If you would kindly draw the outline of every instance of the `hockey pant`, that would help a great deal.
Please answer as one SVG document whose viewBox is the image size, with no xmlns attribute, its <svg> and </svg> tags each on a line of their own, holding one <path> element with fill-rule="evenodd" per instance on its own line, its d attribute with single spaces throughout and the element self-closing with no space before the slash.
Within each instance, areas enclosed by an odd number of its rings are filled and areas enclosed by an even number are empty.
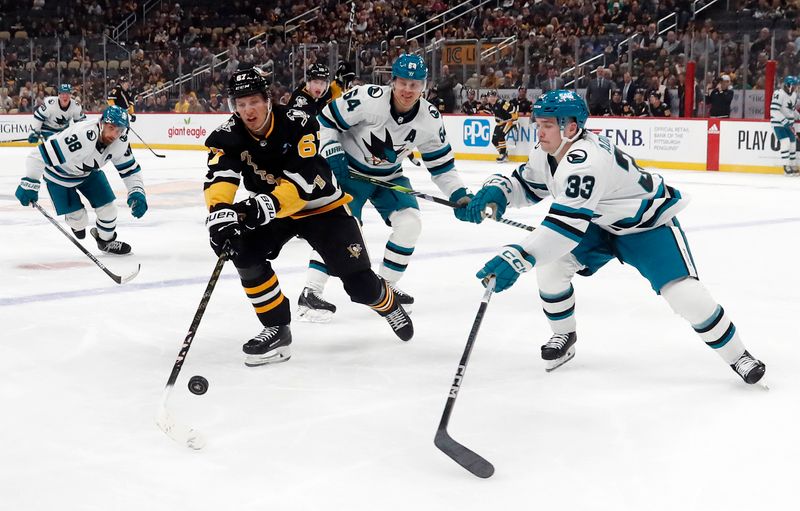
<svg viewBox="0 0 800 511">
<path fill-rule="evenodd" d="M 282 293 L 279 282 L 270 262 L 278 256 L 283 245 L 295 236 L 305 239 L 321 257 L 330 275 L 337 276 L 342 280 L 345 291 L 353 302 L 364 304 L 376 308 L 386 296 L 386 287 L 370 268 L 370 261 L 357 220 L 343 206 L 328 212 L 299 219 L 282 218 L 273 220 L 263 227 L 243 233 L 243 251 L 232 260 L 239 274 L 242 286 L 263 326 L 287 325 L 291 320 L 289 302 Z"/>
</svg>

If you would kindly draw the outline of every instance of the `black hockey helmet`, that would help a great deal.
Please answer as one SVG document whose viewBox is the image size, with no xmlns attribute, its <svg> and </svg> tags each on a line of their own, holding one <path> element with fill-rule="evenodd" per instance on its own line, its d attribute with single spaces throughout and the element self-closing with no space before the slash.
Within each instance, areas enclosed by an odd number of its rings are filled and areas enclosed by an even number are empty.
<svg viewBox="0 0 800 511">
<path fill-rule="evenodd" d="M 227 89 L 228 98 L 235 98 L 253 95 L 259 93 L 264 95 L 266 100 L 270 98 L 269 83 L 263 72 L 253 67 L 237 70 L 230 76 Z"/>
<path fill-rule="evenodd" d="M 497 89 L 491 89 L 487 92 L 487 96 L 498 96 L 498 92 Z"/>
<path fill-rule="evenodd" d="M 314 63 L 309 66 L 306 72 L 306 76 L 307 80 L 326 80 L 326 81 L 330 79 L 330 73 L 329 68 L 325 65 L 321 63 Z"/>
<path fill-rule="evenodd" d="M 244 69 L 240 69 L 236 71 L 230 76 L 227 89 L 229 106 L 231 112 L 236 112 L 235 103 L 235 98 L 250 96 L 256 94 L 261 94 L 265 100 L 269 100 L 271 96 L 270 94 L 269 83 L 264 73 L 258 68 L 251 67 Z"/>
</svg>

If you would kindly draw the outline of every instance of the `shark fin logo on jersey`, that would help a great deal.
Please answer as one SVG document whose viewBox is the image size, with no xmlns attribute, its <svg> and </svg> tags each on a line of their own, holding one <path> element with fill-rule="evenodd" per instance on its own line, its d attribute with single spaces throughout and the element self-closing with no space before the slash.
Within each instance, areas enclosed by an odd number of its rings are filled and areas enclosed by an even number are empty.
<svg viewBox="0 0 800 511">
<path fill-rule="evenodd" d="M 287 112 L 287 116 L 290 120 L 295 121 L 299 119 L 302 126 L 305 126 L 309 118 L 308 114 L 301 110 L 291 109 Z"/>
<path fill-rule="evenodd" d="M 373 98 L 378 98 L 382 96 L 383 95 L 383 91 L 380 87 L 376 86 L 370 86 L 367 91 L 368 95 Z"/>
<path fill-rule="evenodd" d="M 89 130 L 86 135 L 88 140 L 90 141 L 94 141 L 96 138 L 96 132 L 93 130 Z"/>
<path fill-rule="evenodd" d="M 101 166 L 95 161 L 97 160 L 92 160 L 93 166 L 89 166 L 85 164 L 87 163 L 82 163 L 80 167 L 76 166 L 78 169 L 85 173 L 90 173 L 98 169 Z"/>
<path fill-rule="evenodd" d="M 363 251 L 363 247 L 359 244 L 357 243 L 353 243 L 348 246 L 347 249 L 350 254 L 350 257 L 358 259 Z"/>
<path fill-rule="evenodd" d="M 579 164 L 585 162 L 587 159 L 587 154 L 585 150 L 577 149 L 572 151 L 567 154 L 567 161 L 571 164 Z"/>
<path fill-rule="evenodd" d="M 378 138 L 374 133 L 370 133 L 371 143 L 363 140 L 366 147 L 370 152 L 372 156 L 372 163 L 376 165 L 385 162 L 394 163 L 398 161 L 398 157 L 405 147 L 405 143 L 400 145 L 396 149 L 388 129 L 385 129 L 385 141 Z"/>
</svg>

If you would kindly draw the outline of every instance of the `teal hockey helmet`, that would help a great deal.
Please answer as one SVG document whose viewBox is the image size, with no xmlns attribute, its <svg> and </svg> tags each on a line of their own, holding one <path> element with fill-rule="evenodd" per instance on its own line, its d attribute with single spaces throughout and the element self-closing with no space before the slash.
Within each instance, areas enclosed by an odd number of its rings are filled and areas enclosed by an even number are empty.
<svg viewBox="0 0 800 511">
<path fill-rule="evenodd" d="M 543 94 L 537 99 L 533 107 L 533 114 L 535 118 L 557 118 L 559 125 L 563 130 L 570 118 L 574 118 L 577 124 L 580 129 L 584 128 L 586 121 L 589 116 L 588 108 L 583 98 L 573 91 L 565 90 L 552 90 Z"/>
<path fill-rule="evenodd" d="M 800 79 L 796 76 L 791 75 L 787 75 L 784 79 L 783 83 L 785 87 L 795 87 L 800 83 Z"/>
<path fill-rule="evenodd" d="M 402 78 L 412 80 L 426 81 L 427 77 L 427 67 L 424 61 L 420 56 L 413 54 L 402 54 L 394 62 L 392 66 L 392 78 Z"/>
<path fill-rule="evenodd" d="M 72 92 L 72 87 L 70 84 L 67 83 L 59 85 L 58 90 L 58 94 L 71 94 Z"/>
<path fill-rule="evenodd" d="M 130 120 L 128 112 L 120 107 L 115 105 L 113 105 L 105 108 L 102 113 L 101 118 L 101 123 L 106 123 L 127 129 L 130 125 Z"/>
</svg>

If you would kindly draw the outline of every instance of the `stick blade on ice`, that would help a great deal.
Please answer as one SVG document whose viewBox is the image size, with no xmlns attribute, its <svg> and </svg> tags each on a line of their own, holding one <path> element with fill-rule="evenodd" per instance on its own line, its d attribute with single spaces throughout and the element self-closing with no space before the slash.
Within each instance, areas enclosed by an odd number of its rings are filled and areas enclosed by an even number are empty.
<svg viewBox="0 0 800 511">
<path fill-rule="evenodd" d="M 437 447 L 457 463 L 477 477 L 484 478 L 488 478 L 492 476 L 494 472 L 494 466 L 485 459 L 473 451 L 455 441 L 444 429 L 438 429 L 435 437 L 434 442 Z"/>
<path fill-rule="evenodd" d="M 198 431 L 183 424 L 176 422 L 175 420 L 165 407 L 161 407 L 156 418 L 156 422 L 160 429 L 168 436 L 178 443 L 195 450 L 200 450 L 206 445 L 206 441 L 203 435 Z"/>
</svg>

